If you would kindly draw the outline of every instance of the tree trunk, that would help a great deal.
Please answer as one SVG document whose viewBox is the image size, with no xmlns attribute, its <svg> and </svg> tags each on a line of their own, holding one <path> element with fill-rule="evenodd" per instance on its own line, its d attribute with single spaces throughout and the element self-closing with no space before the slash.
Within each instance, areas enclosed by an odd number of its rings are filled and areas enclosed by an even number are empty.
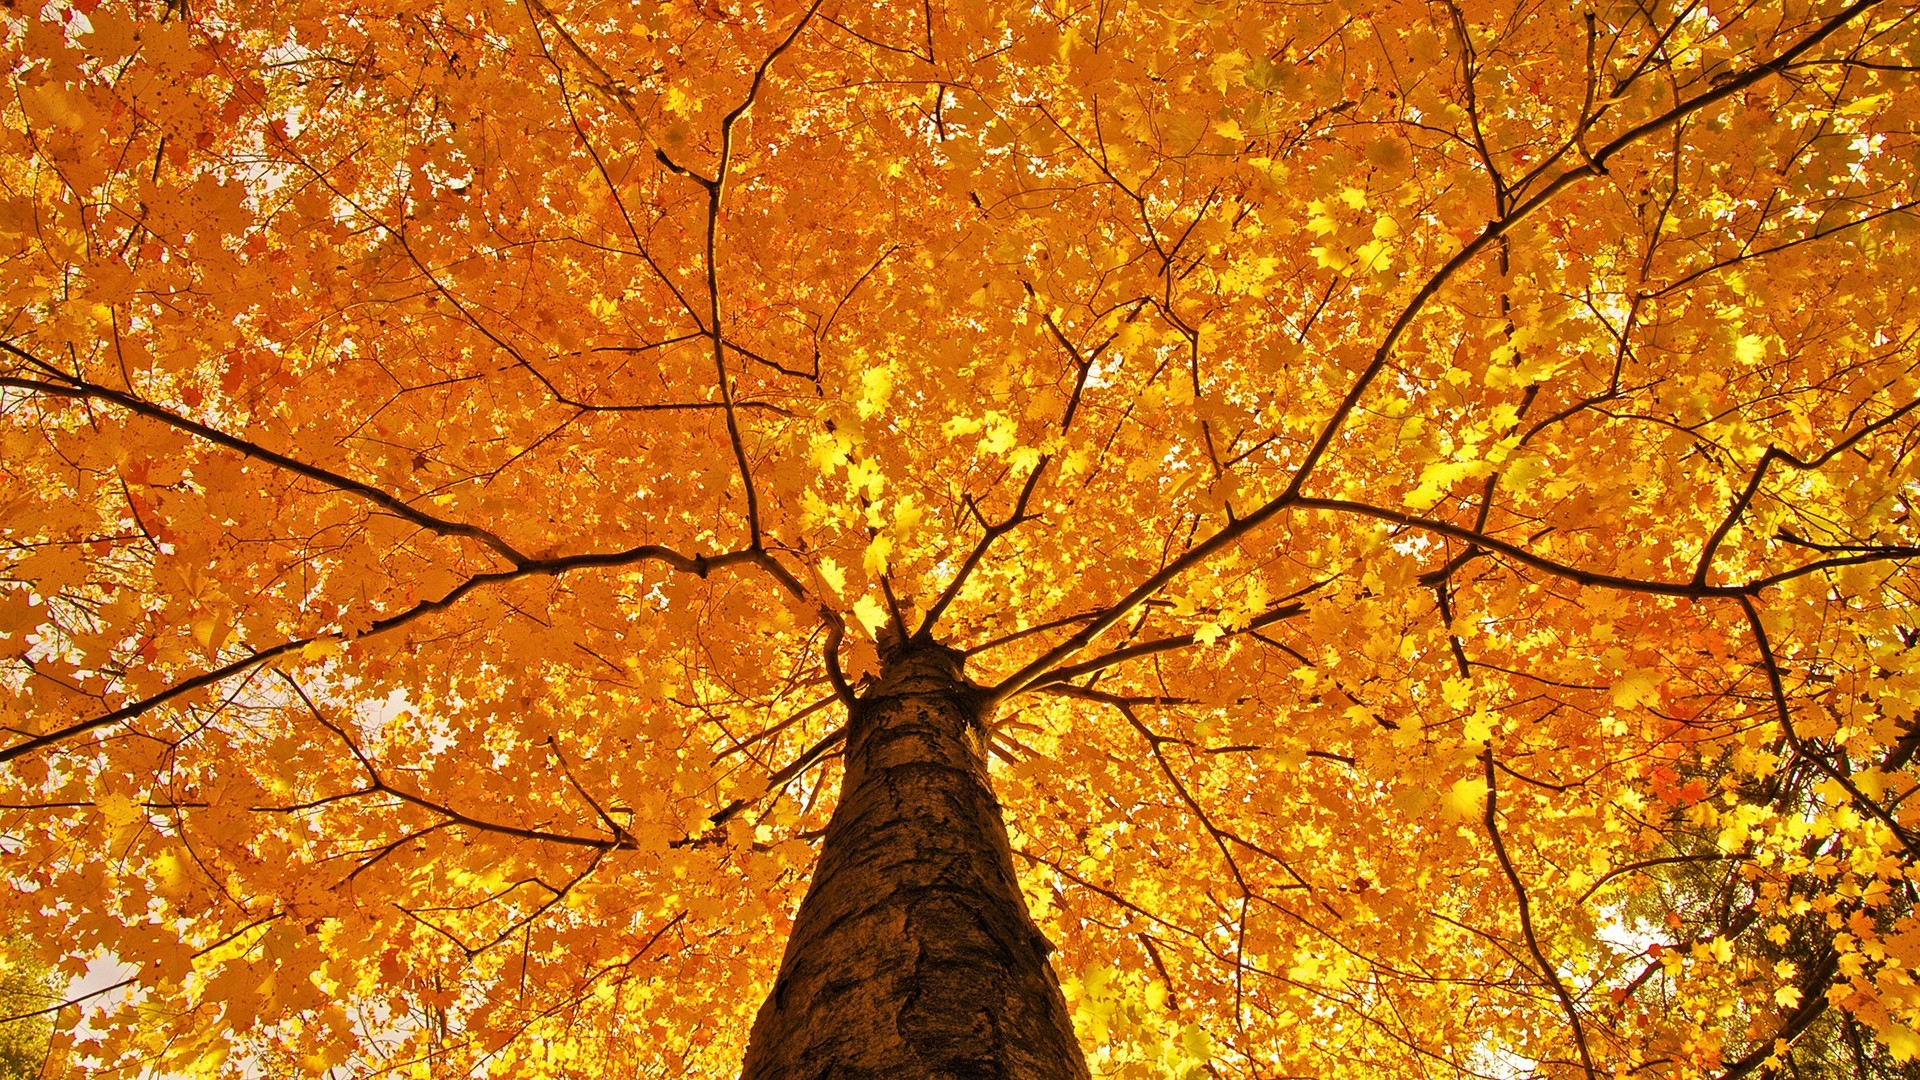
<svg viewBox="0 0 1920 1080">
<path fill-rule="evenodd" d="M 989 783 L 978 691 L 964 680 L 960 654 L 936 645 L 920 644 L 890 651 L 880 679 L 852 710 L 841 798 L 827 829 L 813 880 L 799 908 L 775 984 L 752 1027 L 742 1080 L 855 1080 L 859 1078 L 999 1078 L 1007 1080 L 1066 1080 L 1089 1076 L 1048 958 L 1052 947 L 1032 922 L 1016 881 L 1001 810 Z"/>
</svg>

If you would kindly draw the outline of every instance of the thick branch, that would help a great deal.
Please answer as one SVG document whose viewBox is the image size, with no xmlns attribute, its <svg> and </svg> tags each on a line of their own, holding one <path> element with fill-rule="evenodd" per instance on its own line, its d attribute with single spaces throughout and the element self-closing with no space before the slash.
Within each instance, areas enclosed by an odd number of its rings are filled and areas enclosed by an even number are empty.
<svg viewBox="0 0 1920 1080">
<path fill-rule="evenodd" d="M 744 488 L 750 547 L 757 550 L 762 546 L 758 499 L 741 432 L 726 364 L 718 265 L 718 241 L 721 209 L 733 150 L 735 124 L 749 111 L 774 61 L 792 45 L 817 12 L 822 0 L 815 0 L 797 23 L 756 69 L 744 100 L 724 117 L 721 124 L 721 148 L 712 180 L 698 178 L 708 192 L 706 239 L 707 282 L 709 295 L 708 327 L 712 342 L 712 353 L 729 439 Z"/>
<path fill-rule="evenodd" d="M 656 545 L 644 545 L 621 552 L 579 555 L 543 560 L 523 560 L 517 569 L 473 575 L 436 600 L 421 601 L 408 609 L 375 621 L 357 637 L 370 637 L 404 626 L 425 615 L 445 609 L 477 588 L 533 576 L 554 576 L 578 569 L 629 565 L 650 560 L 663 562 L 675 569 L 703 577 L 713 568 L 756 561 L 751 552 L 734 552 L 712 557 L 688 557 Z M 128 721 L 180 697 L 248 671 L 265 663 L 337 635 L 322 632 L 280 643 L 182 681 L 154 695 L 126 705 L 112 711 L 0 749 L 0 764 L 55 745 L 103 727 Z"/>
<path fill-rule="evenodd" d="M 129 394 L 73 377 L 67 385 L 0 375 L 0 386 L 59 396 L 104 401 L 235 452 L 364 499 L 401 518 L 437 534 L 476 539 L 517 566 L 528 565 L 529 559 L 494 533 L 478 525 L 448 520 L 418 509 L 390 493 L 328 469 L 306 463 L 177 414 Z M 29 355 L 10 343 L 0 342 L 0 349 L 23 357 Z"/>
</svg>

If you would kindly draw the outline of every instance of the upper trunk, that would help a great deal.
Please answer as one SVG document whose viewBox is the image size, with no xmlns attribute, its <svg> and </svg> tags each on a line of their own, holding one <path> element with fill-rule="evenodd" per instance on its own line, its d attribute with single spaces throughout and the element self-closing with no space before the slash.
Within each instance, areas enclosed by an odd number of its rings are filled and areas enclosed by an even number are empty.
<svg viewBox="0 0 1920 1080">
<path fill-rule="evenodd" d="M 742 1080 L 986 1077 L 1008 1080 L 1063 1080 L 1088 1076 L 1048 955 L 1052 947 L 1031 921 L 1016 879 L 1001 811 L 988 780 L 979 693 L 963 679 L 961 655 L 937 645 L 892 651 L 877 682 L 851 712 L 841 799 L 829 823 L 811 885 L 799 908 L 776 982 L 753 1025 Z"/>
</svg>

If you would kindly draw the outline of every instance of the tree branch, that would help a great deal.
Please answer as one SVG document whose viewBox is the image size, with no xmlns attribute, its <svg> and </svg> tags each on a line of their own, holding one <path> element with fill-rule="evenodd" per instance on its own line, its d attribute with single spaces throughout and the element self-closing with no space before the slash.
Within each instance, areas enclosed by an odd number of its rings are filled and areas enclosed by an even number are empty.
<svg viewBox="0 0 1920 1080">
<path fill-rule="evenodd" d="M 1542 979 L 1547 983 L 1567 1016 L 1587 1080 L 1595 1080 L 1597 1076 L 1588 1046 L 1585 1030 L 1576 1005 L 1550 960 L 1545 955 L 1538 940 L 1532 920 L 1528 894 L 1505 848 L 1498 828 L 1495 761 L 1490 743 L 1481 754 L 1487 791 L 1483 820 L 1500 865 L 1514 893 L 1524 938 Z"/>
<path fill-rule="evenodd" d="M 0 376 L 0 386 L 57 396 L 104 401 L 235 452 L 364 499 L 405 520 L 437 534 L 475 539 L 517 566 L 526 565 L 530 559 L 494 533 L 480 526 L 448 520 L 418 509 L 390 493 L 328 469 L 306 463 L 190 419 L 126 393 L 66 375 L 69 386 L 10 376 Z M 24 357 L 29 355 L 11 343 L 0 342 L 0 350 Z"/>
<path fill-rule="evenodd" d="M 716 567 L 758 562 L 753 552 L 734 552 L 716 556 L 686 557 L 663 547 L 644 545 L 621 552 L 581 555 L 541 560 L 523 560 L 517 569 L 473 575 L 438 599 L 419 602 L 405 610 L 374 621 L 357 638 L 371 637 L 404 626 L 425 615 L 448 608 L 474 589 L 533 576 L 555 576 L 580 568 L 621 566 L 651 560 L 663 562 L 675 569 L 702 577 Z M 70 740 L 91 731 L 135 718 L 184 695 L 218 683 L 338 634 L 321 632 L 283 642 L 186 679 L 154 695 L 102 714 L 0 749 L 0 764 Z"/>
</svg>

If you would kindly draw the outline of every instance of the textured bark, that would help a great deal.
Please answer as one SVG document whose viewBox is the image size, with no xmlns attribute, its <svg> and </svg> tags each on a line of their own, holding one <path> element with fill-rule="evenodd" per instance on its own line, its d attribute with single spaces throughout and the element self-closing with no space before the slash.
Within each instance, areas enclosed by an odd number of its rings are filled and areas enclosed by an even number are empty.
<svg viewBox="0 0 1920 1080">
<path fill-rule="evenodd" d="M 988 780 L 978 694 L 965 682 L 958 653 L 924 644 L 890 654 L 881 678 L 860 701 L 851 720 L 841 799 L 829 824 L 810 888 L 800 906 L 777 979 L 752 1028 L 742 1080 L 855 1080 L 859 1078 L 983 1078 L 1065 1080 L 1089 1076 L 1048 958 L 1052 948 L 1032 922 L 1017 884 L 1001 811 Z"/>
</svg>

